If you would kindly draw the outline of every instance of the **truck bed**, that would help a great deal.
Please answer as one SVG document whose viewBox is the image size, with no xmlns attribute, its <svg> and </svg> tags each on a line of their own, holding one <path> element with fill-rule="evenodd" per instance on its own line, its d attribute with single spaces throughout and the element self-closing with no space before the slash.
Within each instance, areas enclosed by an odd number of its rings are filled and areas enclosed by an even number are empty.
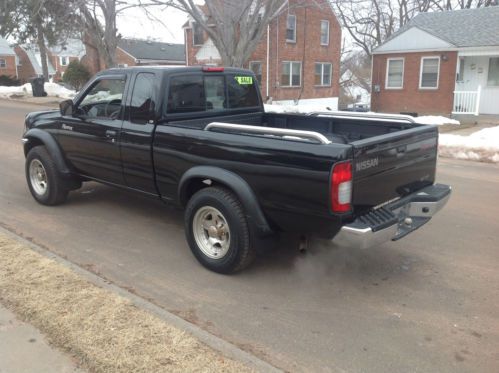
<svg viewBox="0 0 499 373">
<path fill-rule="evenodd" d="M 285 140 L 321 143 L 320 139 L 295 136 L 292 131 L 312 131 L 325 137 L 328 141 L 321 144 L 328 146 L 346 146 L 353 147 L 354 184 L 352 201 L 355 207 L 355 212 L 361 213 L 387 201 L 402 197 L 434 183 L 435 179 L 435 166 L 437 151 L 438 132 L 436 128 L 415 123 L 411 117 L 392 115 L 338 113 L 318 113 L 309 115 L 297 114 L 252 113 L 251 115 L 211 118 L 210 123 L 216 122 L 265 127 L 275 129 L 290 130 L 288 136 L 280 136 Z M 234 126 L 234 128 L 220 128 L 215 130 L 224 132 L 237 133 L 248 135 L 270 137 L 276 136 L 272 131 L 259 133 L 246 132 L 245 127 Z M 198 123 L 202 127 L 211 125 L 204 123 Z"/>
</svg>

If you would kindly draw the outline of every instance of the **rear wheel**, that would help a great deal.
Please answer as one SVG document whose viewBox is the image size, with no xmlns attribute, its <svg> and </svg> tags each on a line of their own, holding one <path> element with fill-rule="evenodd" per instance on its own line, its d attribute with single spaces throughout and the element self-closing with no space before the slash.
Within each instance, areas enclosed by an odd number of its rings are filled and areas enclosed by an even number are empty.
<svg viewBox="0 0 499 373">
<path fill-rule="evenodd" d="M 251 246 L 249 229 L 242 205 L 234 194 L 227 189 L 216 187 L 209 187 L 199 191 L 189 200 L 185 213 L 185 227 L 186 237 L 192 252 L 201 264 L 210 270 L 220 273 L 232 273 L 243 269 L 251 263 L 255 256 L 255 251 Z"/>
<path fill-rule="evenodd" d="M 26 177 L 30 191 L 35 200 L 40 203 L 46 205 L 55 205 L 63 203 L 66 199 L 69 191 L 68 183 L 60 176 L 52 159 L 44 146 L 36 146 L 30 150 L 27 156 L 25 167 Z"/>
</svg>

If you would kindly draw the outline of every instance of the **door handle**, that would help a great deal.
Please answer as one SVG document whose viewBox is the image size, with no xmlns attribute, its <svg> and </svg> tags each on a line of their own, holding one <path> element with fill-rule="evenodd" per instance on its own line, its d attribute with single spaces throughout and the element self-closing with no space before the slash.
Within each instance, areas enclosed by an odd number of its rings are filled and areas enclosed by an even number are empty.
<svg viewBox="0 0 499 373">
<path fill-rule="evenodd" d="M 113 130 L 106 130 L 105 133 L 106 138 L 111 140 L 111 142 L 115 142 L 116 137 L 117 133 L 117 131 Z"/>
</svg>

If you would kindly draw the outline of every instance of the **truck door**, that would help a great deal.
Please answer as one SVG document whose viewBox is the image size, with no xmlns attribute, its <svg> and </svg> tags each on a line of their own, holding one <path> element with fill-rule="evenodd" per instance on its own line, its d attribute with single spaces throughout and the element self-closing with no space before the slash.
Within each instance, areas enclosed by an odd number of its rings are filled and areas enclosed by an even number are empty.
<svg viewBox="0 0 499 373">
<path fill-rule="evenodd" d="M 119 139 L 122 123 L 123 108 L 122 101 L 126 80 L 124 75 L 120 76 L 105 76 L 97 79 L 81 98 L 76 103 L 72 116 L 62 116 L 58 135 L 59 142 L 67 159 L 80 174 L 122 186 L 124 182 L 120 150 Z"/>
<path fill-rule="evenodd" d="M 155 122 L 155 115 L 157 96 L 161 79 L 152 72 L 141 72 L 136 74 L 131 85 L 131 95 L 128 94 L 126 114 L 124 120 L 120 139 L 124 176 L 127 186 L 148 193 L 157 194 L 154 178 L 154 173 L 152 153 L 152 145 Z"/>
</svg>

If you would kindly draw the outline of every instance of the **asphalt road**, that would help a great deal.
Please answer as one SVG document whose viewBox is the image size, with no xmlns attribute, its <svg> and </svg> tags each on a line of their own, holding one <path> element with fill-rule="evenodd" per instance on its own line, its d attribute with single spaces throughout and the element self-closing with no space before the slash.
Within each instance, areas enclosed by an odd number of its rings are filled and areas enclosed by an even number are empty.
<svg viewBox="0 0 499 373">
<path fill-rule="evenodd" d="M 454 192 L 448 205 L 427 225 L 401 241 L 366 251 L 349 250 L 331 247 L 322 242 L 314 242 L 307 255 L 298 254 L 292 241 L 283 240 L 278 249 L 260 258 L 249 270 L 233 276 L 218 275 L 205 270 L 196 262 L 185 243 L 181 213 L 157 201 L 89 182 L 80 190 L 72 193 L 67 204 L 52 208 L 40 206 L 30 196 L 24 177 L 24 158 L 20 142 L 24 114 L 41 107 L 4 101 L 0 101 L 0 224 L 95 272 L 263 358 L 276 366 L 290 371 L 325 372 L 499 372 L 499 167 L 495 165 L 441 159 L 438 166 L 438 182 L 452 184 Z"/>
</svg>

